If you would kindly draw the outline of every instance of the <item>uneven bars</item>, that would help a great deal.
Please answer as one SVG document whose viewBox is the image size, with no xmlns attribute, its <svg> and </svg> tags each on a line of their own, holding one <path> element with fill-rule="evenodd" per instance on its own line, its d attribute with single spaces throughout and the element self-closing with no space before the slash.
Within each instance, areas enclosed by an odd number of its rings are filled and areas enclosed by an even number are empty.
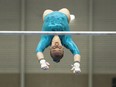
<svg viewBox="0 0 116 87">
<path fill-rule="evenodd" d="M 21 34 L 25 35 L 36 34 L 40 34 L 53 35 L 116 35 L 116 31 L 0 31 L 0 35 L 15 35 L 13 34 L 20 35 Z"/>
</svg>

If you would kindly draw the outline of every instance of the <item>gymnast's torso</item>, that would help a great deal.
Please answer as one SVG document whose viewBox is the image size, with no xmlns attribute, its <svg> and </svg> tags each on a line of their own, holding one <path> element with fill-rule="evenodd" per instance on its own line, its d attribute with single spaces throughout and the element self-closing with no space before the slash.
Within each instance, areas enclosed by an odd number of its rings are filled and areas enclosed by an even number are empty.
<svg viewBox="0 0 116 87">
<path fill-rule="evenodd" d="M 69 27 L 68 23 L 69 25 L 68 21 L 68 17 L 63 13 L 56 11 L 52 11 L 54 12 L 50 13 L 44 17 L 43 28 L 42 26 L 42 31 L 69 31 Z"/>
</svg>

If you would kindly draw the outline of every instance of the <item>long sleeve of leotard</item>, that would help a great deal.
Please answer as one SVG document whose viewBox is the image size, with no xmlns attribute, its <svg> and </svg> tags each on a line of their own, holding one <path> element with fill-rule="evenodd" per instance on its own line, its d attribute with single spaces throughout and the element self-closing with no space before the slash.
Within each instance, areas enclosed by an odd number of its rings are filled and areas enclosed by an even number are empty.
<svg viewBox="0 0 116 87">
<path fill-rule="evenodd" d="M 70 50 L 73 55 L 78 54 L 80 54 L 80 52 L 77 45 L 76 45 L 72 39 L 73 38 L 69 35 L 64 35 L 66 36 L 62 37 L 62 43 L 66 48 Z"/>
<path fill-rule="evenodd" d="M 52 36 L 48 35 L 42 35 L 40 40 L 37 46 L 36 51 L 37 52 L 43 52 L 45 48 L 46 48 L 50 45 L 52 40 Z"/>
</svg>

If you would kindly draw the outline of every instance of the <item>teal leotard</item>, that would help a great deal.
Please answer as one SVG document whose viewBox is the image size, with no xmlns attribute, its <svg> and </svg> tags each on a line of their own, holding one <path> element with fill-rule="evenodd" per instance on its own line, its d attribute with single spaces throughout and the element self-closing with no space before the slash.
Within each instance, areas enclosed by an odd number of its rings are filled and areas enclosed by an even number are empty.
<svg viewBox="0 0 116 87">
<path fill-rule="evenodd" d="M 70 31 L 69 25 L 68 18 L 65 14 L 57 11 L 55 11 L 51 13 L 44 17 L 44 21 L 42 29 L 42 31 Z M 71 35 L 61 35 L 59 36 L 61 41 L 61 42 L 63 46 L 67 48 L 71 51 L 73 55 L 78 54 L 80 54 L 80 52 L 77 46 L 73 41 Z M 42 35 L 40 40 L 37 46 L 36 51 L 37 52 L 43 52 L 45 49 L 46 48 L 51 45 L 52 40 L 53 36 L 54 35 Z"/>
</svg>

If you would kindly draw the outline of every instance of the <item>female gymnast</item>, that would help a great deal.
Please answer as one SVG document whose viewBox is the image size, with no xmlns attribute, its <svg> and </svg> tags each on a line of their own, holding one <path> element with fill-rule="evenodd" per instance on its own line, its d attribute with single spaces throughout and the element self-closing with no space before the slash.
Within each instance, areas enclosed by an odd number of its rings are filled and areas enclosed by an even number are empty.
<svg viewBox="0 0 116 87">
<path fill-rule="evenodd" d="M 74 72 L 72 73 L 77 73 L 77 74 L 81 72 L 80 65 L 80 52 L 77 46 L 72 39 L 71 35 L 42 35 L 40 40 L 38 44 L 36 49 L 37 55 L 37 57 L 40 63 L 42 69 L 47 70 L 49 69 L 49 65 L 50 65 L 44 58 L 43 52 L 49 45 L 50 47 L 50 54 L 54 62 L 59 63 L 62 58 L 64 54 L 64 47 L 65 47 L 71 51 L 71 52 L 74 56 L 74 64 L 72 65 L 72 69 L 70 69 Z M 70 13 L 68 9 L 67 8 L 63 8 L 58 11 L 53 11 L 49 9 L 44 11 L 43 16 L 43 22 L 42 31 L 69 31 L 70 33 L 69 23 L 71 19 L 70 17 Z"/>
</svg>

